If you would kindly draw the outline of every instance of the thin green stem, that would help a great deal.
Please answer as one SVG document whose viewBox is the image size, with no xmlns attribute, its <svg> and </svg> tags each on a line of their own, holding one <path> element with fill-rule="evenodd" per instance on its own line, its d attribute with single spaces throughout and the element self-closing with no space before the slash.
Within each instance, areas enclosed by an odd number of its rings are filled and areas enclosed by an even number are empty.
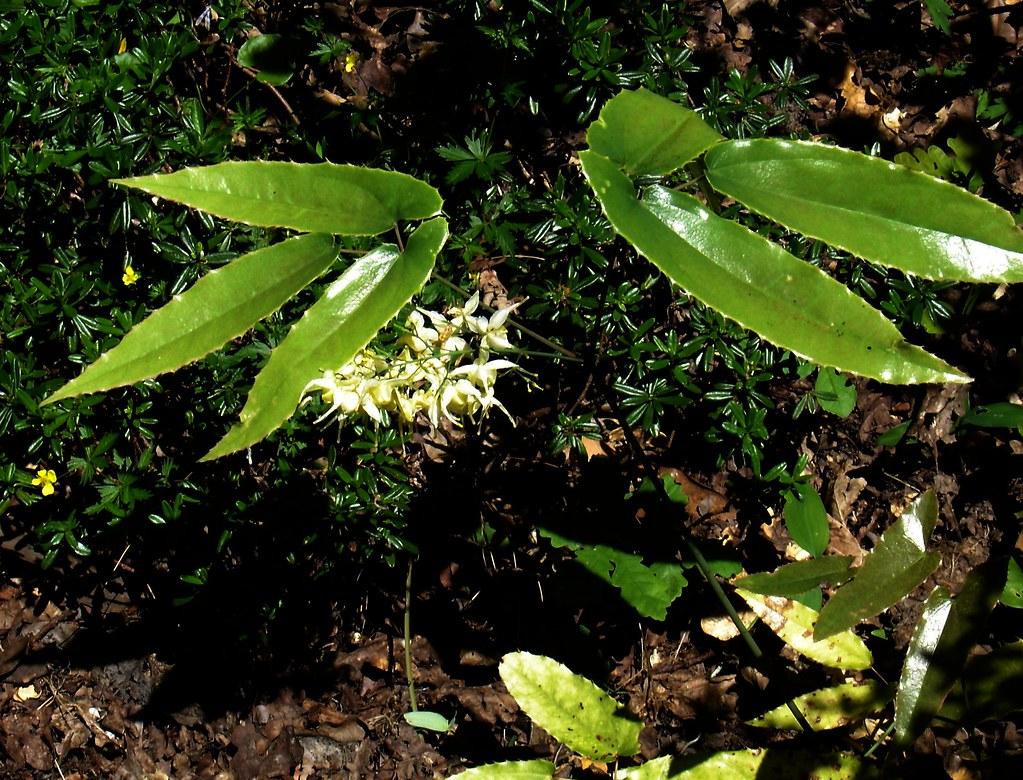
<svg viewBox="0 0 1023 780">
<path fill-rule="evenodd" d="M 701 158 L 690 163 L 685 166 L 686 170 L 696 181 L 706 201 L 708 207 L 716 214 L 721 213 L 721 201 L 720 196 L 711 186 L 706 176 L 706 166 Z"/>
<path fill-rule="evenodd" d="M 895 727 L 895 723 L 893 720 L 884 731 L 879 739 L 875 741 L 873 745 L 864 752 L 864 758 L 868 758 L 884 743 Z"/>
<path fill-rule="evenodd" d="M 409 558 L 405 586 L 404 633 L 404 646 L 405 666 L 411 711 L 415 712 L 418 708 L 417 697 L 415 689 L 412 650 L 411 619 L 412 585 L 412 579 L 414 558 Z"/>
</svg>

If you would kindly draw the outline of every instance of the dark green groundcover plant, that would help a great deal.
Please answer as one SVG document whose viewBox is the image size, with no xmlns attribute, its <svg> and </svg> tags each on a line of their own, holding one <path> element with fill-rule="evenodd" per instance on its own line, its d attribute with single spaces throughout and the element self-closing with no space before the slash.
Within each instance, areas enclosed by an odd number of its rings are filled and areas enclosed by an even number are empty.
<svg viewBox="0 0 1023 780">
<path fill-rule="evenodd" d="M 969 378 L 940 359 L 905 341 L 891 322 L 831 277 L 746 228 L 721 218 L 692 196 L 656 185 L 638 192 L 633 179 L 668 175 L 700 157 L 708 185 L 779 223 L 864 258 L 931 279 L 1000 282 L 1023 281 L 1023 235 L 1007 212 L 951 184 L 875 158 L 819 144 L 778 140 L 727 141 L 688 109 L 642 89 L 622 93 L 608 103 L 588 132 L 590 149 L 580 154 L 585 174 L 613 227 L 668 277 L 698 299 L 766 339 L 821 365 L 891 383 L 966 382 Z M 238 422 L 205 457 L 209 460 L 251 446 L 285 422 L 298 406 L 304 386 L 325 370 L 341 367 L 376 335 L 425 283 L 447 238 L 447 222 L 435 217 L 443 203 L 436 189 L 405 174 L 344 165 L 238 162 L 114 182 L 255 226 L 287 228 L 309 234 L 251 253 L 210 274 L 134 328 L 122 342 L 49 398 L 47 402 L 135 383 L 193 362 L 245 332 L 333 265 L 337 255 L 331 235 L 377 235 L 413 220 L 423 220 L 403 249 L 386 243 L 355 262 L 294 325 L 257 377 Z"/>
</svg>

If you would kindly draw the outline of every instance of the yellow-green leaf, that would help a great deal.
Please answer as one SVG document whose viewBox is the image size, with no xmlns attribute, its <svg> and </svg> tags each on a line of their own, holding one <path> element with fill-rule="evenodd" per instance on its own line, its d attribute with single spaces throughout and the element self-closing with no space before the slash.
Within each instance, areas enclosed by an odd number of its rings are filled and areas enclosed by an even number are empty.
<svg viewBox="0 0 1023 780">
<path fill-rule="evenodd" d="M 721 752 L 675 758 L 663 757 L 637 767 L 624 769 L 615 773 L 615 780 L 863 780 L 877 777 L 876 773 L 855 755 L 779 749 L 753 749 Z"/>
<path fill-rule="evenodd" d="M 171 371 L 201 358 L 244 333 L 256 323 L 276 310 L 328 268 L 336 259 L 337 251 L 330 236 L 319 234 L 298 237 L 249 253 L 206 275 L 185 292 L 177 296 L 133 328 L 117 346 L 102 355 L 77 378 L 67 383 L 44 402 L 51 403 L 61 399 L 127 385 Z"/>
<path fill-rule="evenodd" d="M 400 221 L 425 219 L 438 213 L 443 201 L 435 188 L 407 174 L 363 167 L 330 163 L 304 164 L 284 162 L 248 161 L 182 169 L 173 173 L 112 180 L 117 184 L 131 187 L 229 219 L 257 226 L 290 228 L 298 231 L 353 235 L 373 235 L 389 230 Z"/>
<path fill-rule="evenodd" d="M 818 612 L 803 604 L 780 596 L 763 596 L 737 588 L 736 592 L 768 627 L 787 644 L 801 654 L 826 666 L 849 670 L 862 670 L 870 667 L 873 662 L 872 655 L 862 640 L 850 631 L 837 633 L 816 642 L 813 637 L 814 626 L 818 619 Z"/>
<path fill-rule="evenodd" d="M 552 780 L 555 767 L 551 762 L 543 760 L 529 760 L 525 761 L 512 761 L 490 764 L 472 768 L 452 776 L 451 780 L 457 779 L 462 780 Z"/>
<path fill-rule="evenodd" d="M 815 732 L 843 727 L 859 721 L 868 715 L 882 709 L 891 698 L 889 687 L 875 681 L 860 682 L 848 682 L 840 685 L 817 690 L 795 698 L 792 702 L 805 717 Z M 748 725 L 781 729 L 799 729 L 800 725 L 787 705 L 782 705 L 755 719 L 747 721 Z"/>
<path fill-rule="evenodd" d="M 241 413 L 241 419 L 202 460 L 209 460 L 248 447 L 264 438 L 292 415 L 308 382 L 328 369 L 336 369 L 345 364 L 377 334 L 426 282 L 448 234 L 446 220 L 437 219 L 423 224 L 410 236 L 405 251 L 401 253 L 392 245 L 385 245 L 357 260 L 296 322 L 285 339 L 272 353 L 267 363 L 258 376 Z"/>
</svg>

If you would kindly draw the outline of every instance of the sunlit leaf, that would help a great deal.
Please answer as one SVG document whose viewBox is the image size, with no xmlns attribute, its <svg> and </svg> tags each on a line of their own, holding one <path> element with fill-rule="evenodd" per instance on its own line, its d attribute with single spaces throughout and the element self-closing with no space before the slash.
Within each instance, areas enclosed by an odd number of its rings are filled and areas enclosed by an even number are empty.
<svg viewBox="0 0 1023 780">
<path fill-rule="evenodd" d="M 807 483 L 798 483 L 784 493 L 783 515 L 786 527 L 795 542 L 812 555 L 819 556 L 826 550 L 830 537 L 830 529 L 825 508 L 819 494 L 813 486 Z"/>
<path fill-rule="evenodd" d="M 639 751 L 638 737 L 643 724 L 623 709 L 619 704 L 586 678 L 573 674 L 567 667 L 549 658 L 520 652 L 506 655 L 500 663 L 500 674 L 511 695 L 535 723 L 571 749 L 593 760 L 608 761 L 623 755 L 633 755 Z"/>
<path fill-rule="evenodd" d="M 1023 608 L 1023 568 L 1021 568 L 1015 557 L 1009 559 L 1007 571 L 1006 583 L 1000 598 L 1001 603 L 1007 606 L 1015 608 Z"/>
<path fill-rule="evenodd" d="M 946 700 L 941 712 L 942 717 L 961 722 L 980 723 L 987 720 L 1002 719 L 1016 712 L 1023 712 L 1023 642 L 1016 642 L 996 649 L 989 653 L 975 656 L 967 663 L 962 682 L 956 684 Z"/>
<path fill-rule="evenodd" d="M 1018 428 L 1023 427 L 1023 405 L 1005 402 L 973 407 L 958 421 L 958 425 L 988 428 Z"/>
<path fill-rule="evenodd" d="M 971 647 L 981 638 L 988 616 L 1004 586 L 1006 567 L 1004 559 L 990 561 L 970 572 L 958 596 L 952 600 L 944 588 L 936 588 L 927 600 L 910 644 L 897 691 L 895 713 L 895 735 L 897 740 L 905 744 L 915 739 L 939 710 L 945 697 L 963 668 Z"/>
<path fill-rule="evenodd" d="M 925 278 L 941 280 L 1023 282 L 1023 234 L 1008 212 L 965 190 L 941 180 L 874 157 L 816 143 L 771 139 L 727 141 L 710 148 L 706 155 L 707 176 L 713 187 L 782 225 L 876 263 L 895 267 Z"/>
<path fill-rule="evenodd" d="M 671 279 L 696 298 L 772 342 L 823 365 L 893 383 L 966 381 L 965 377 L 943 361 L 904 341 L 896 328 L 876 310 L 826 274 L 738 224 L 712 214 L 691 197 L 658 187 L 651 188 L 641 201 L 636 198 L 632 182 L 607 158 L 591 150 L 580 153 L 584 171 L 614 229 Z"/>
<path fill-rule="evenodd" d="M 823 584 L 838 584 L 852 577 L 851 567 L 854 559 L 850 556 L 827 556 L 820 558 L 787 564 L 770 573 L 758 573 L 741 578 L 734 583 L 736 587 L 759 594 L 793 597 Z"/>
<path fill-rule="evenodd" d="M 818 373 L 815 383 L 815 393 L 818 403 L 822 409 L 843 418 L 848 417 L 855 408 L 857 397 L 857 390 L 846 378 L 829 368 L 822 368 Z"/>
<path fill-rule="evenodd" d="M 405 721 L 415 728 L 443 733 L 446 733 L 451 727 L 451 722 L 443 715 L 437 712 L 426 710 L 416 710 L 403 713 L 403 717 Z"/>
<path fill-rule="evenodd" d="M 937 504 L 934 492 L 929 490 L 920 496 L 884 534 L 873 551 L 865 557 L 864 562 L 851 581 L 838 590 L 824 607 L 815 629 L 814 638 L 821 639 L 857 625 L 861 621 L 877 614 L 901 600 L 924 581 L 938 566 L 941 557 L 936 553 L 927 552 L 926 545 L 937 519 Z"/>
<path fill-rule="evenodd" d="M 637 767 L 623 769 L 615 773 L 615 780 L 751 780 L 755 778 L 761 780 L 866 780 L 876 777 L 876 773 L 855 755 L 780 749 L 752 749 L 735 751 L 721 751 L 714 753 L 673 758 L 669 757 L 660 758 Z"/>
<path fill-rule="evenodd" d="M 448 234 L 446 221 L 439 219 L 422 224 L 409 238 L 405 251 L 400 253 L 392 244 L 383 246 L 354 262 L 296 322 L 257 377 L 241 414 L 241 419 L 202 460 L 213 459 L 255 444 L 287 420 L 294 411 L 308 382 L 326 370 L 335 369 L 345 364 L 377 334 L 425 283 Z"/>
<path fill-rule="evenodd" d="M 44 402 L 51 403 L 65 398 L 127 385 L 174 370 L 199 359 L 244 333 L 256 323 L 276 310 L 333 264 L 338 253 L 330 235 L 309 235 L 295 238 L 252 252 L 208 273 L 183 294 L 177 296 L 133 328 L 117 346 L 102 355 L 77 378 L 66 384 Z"/>
<path fill-rule="evenodd" d="M 795 651 L 826 666 L 847 670 L 859 670 L 869 668 L 873 661 L 871 653 L 862 640 L 850 631 L 836 633 L 820 640 L 813 639 L 813 629 L 819 613 L 803 604 L 780 596 L 763 596 L 737 588 L 736 592 L 768 627 Z"/>
<path fill-rule="evenodd" d="M 330 163 L 304 164 L 285 162 L 248 161 L 182 169 L 173 173 L 112 180 L 116 184 L 128 186 L 232 220 L 263 227 L 283 227 L 301 231 L 351 235 L 377 234 L 389 230 L 400 221 L 429 218 L 439 211 L 443 201 L 435 188 L 409 175 L 390 171 Z"/>
<path fill-rule="evenodd" d="M 623 91 L 605 104 L 598 118 L 587 130 L 588 145 L 597 153 L 613 161 L 631 175 L 663 175 L 676 170 L 724 138 L 701 119 L 697 113 L 672 101 L 641 88 L 635 91 Z"/>
<path fill-rule="evenodd" d="M 860 721 L 866 716 L 882 709 L 891 698 L 891 693 L 887 686 L 875 681 L 849 682 L 837 686 L 821 689 L 795 698 L 792 702 L 805 717 L 815 731 L 820 731 L 838 728 Z M 800 725 L 787 705 L 782 705 L 747 723 L 752 726 L 799 730 Z"/>
<path fill-rule="evenodd" d="M 551 762 L 544 760 L 529 760 L 525 761 L 512 761 L 490 764 L 469 769 L 451 777 L 465 780 L 552 780 L 555 768 Z"/>
</svg>

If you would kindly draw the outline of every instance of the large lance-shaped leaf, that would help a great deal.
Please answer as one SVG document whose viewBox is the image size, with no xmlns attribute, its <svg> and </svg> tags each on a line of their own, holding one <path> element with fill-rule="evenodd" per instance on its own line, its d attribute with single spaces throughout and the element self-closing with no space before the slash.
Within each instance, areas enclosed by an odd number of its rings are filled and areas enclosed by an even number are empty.
<svg viewBox="0 0 1023 780">
<path fill-rule="evenodd" d="M 835 584 L 843 582 L 851 577 L 851 568 L 853 561 L 852 556 L 826 556 L 826 557 L 787 564 L 770 573 L 759 573 L 743 577 L 734 582 L 735 586 L 759 594 L 793 597 L 824 584 Z"/>
<path fill-rule="evenodd" d="M 805 235 L 817 238 L 868 260 L 895 267 L 926 278 L 971 281 L 1023 281 L 1023 231 L 1016 227 L 1010 214 L 983 199 L 940 179 L 853 151 L 806 142 L 769 139 L 727 141 L 710 149 L 706 155 L 707 177 L 714 188 L 738 200 L 759 213 Z"/>
<path fill-rule="evenodd" d="M 51 403 L 65 398 L 127 385 L 171 371 L 201 358 L 242 334 L 260 320 L 275 311 L 329 267 L 337 257 L 337 251 L 330 236 L 319 234 L 298 237 L 249 253 L 206 275 L 183 294 L 178 295 L 129 331 L 118 345 L 102 355 L 77 378 L 67 383 L 44 402 Z"/>
<path fill-rule="evenodd" d="M 499 670 L 502 679 L 516 701 L 535 723 L 574 751 L 594 760 L 609 761 L 623 755 L 633 755 L 639 751 L 639 734 L 643 724 L 628 713 L 615 701 L 589 680 L 573 673 L 566 667 L 553 659 L 522 652 L 508 654 L 502 659 Z"/>
<path fill-rule="evenodd" d="M 580 153 L 584 171 L 613 227 L 674 282 L 709 306 L 769 340 L 819 364 L 893 383 L 965 381 L 966 377 L 941 360 L 904 341 L 892 323 L 834 279 L 742 226 L 714 215 L 693 198 L 658 187 L 651 188 L 642 202 L 635 197 L 632 182 L 607 158 L 591 150 Z"/>
<path fill-rule="evenodd" d="M 677 758 L 663 757 L 634 768 L 627 768 L 615 773 L 615 780 L 751 780 L 755 777 L 759 780 L 863 780 L 876 777 L 876 773 L 854 755 L 778 749 L 748 749 L 735 751 L 720 751 L 715 753 Z"/>
<path fill-rule="evenodd" d="M 899 601 L 925 580 L 941 562 L 939 554 L 926 551 L 926 543 L 932 532 L 937 518 L 937 502 L 933 491 L 929 490 L 920 496 L 884 534 L 872 553 L 868 555 L 852 580 L 836 592 L 822 610 L 814 632 L 814 638 L 822 639 L 855 626 L 860 621 L 878 614 Z"/>
<path fill-rule="evenodd" d="M 425 283 L 448 233 L 446 220 L 438 219 L 423 224 L 410 236 L 405 251 L 401 253 L 392 245 L 385 245 L 357 260 L 295 323 L 284 340 L 272 353 L 266 365 L 257 377 L 240 416 L 240 420 L 202 460 L 209 460 L 248 447 L 262 439 L 289 418 L 294 411 L 308 382 L 325 370 L 338 368 L 346 363 L 376 335 Z"/>
<path fill-rule="evenodd" d="M 320 232 L 348 235 L 372 235 L 391 229 L 398 221 L 424 219 L 437 213 L 442 205 L 441 197 L 435 188 L 407 174 L 362 167 L 329 163 L 303 164 L 284 162 L 250 161 L 246 162 L 226 162 L 210 166 L 183 169 L 174 173 L 113 180 L 117 184 L 128 186 L 229 219 L 257 226 L 288 228 L 305 232 Z"/>
<path fill-rule="evenodd" d="M 968 663 L 961 683 L 957 683 L 947 698 L 940 714 L 948 719 L 978 723 L 991 719 L 1002 719 L 1014 712 L 1023 712 L 1023 641 L 998 648 L 989 654 L 974 656 Z"/>
<path fill-rule="evenodd" d="M 902 744 L 910 743 L 927 725 L 940 708 L 946 696 L 962 670 L 971 647 L 981 639 L 987 619 L 1004 585 L 1006 569 L 1006 559 L 987 562 L 969 574 L 958 596 L 953 600 L 943 587 L 936 588 L 927 600 L 911 641 L 897 692 L 895 710 L 895 737 Z"/>
<path fill-rule="evenodd" d="M 840 685 L 817 690 L 797 697 L 792 702 L 805 717 L 815 731 L 820 731 L 840 728 L 862 720 L 866 716 L 883 708 L 891 698 L 889 687 L 875 681 L 849 682 Z M 788 705 L 782 705 L 746 723 L 752 726 L 795 730 L 801 728 Z"/>
<path fill-rule="evenodd" d="M 701 119 L 697 113 L 665 98 L 641 88 L 635 91 L 624 91 L 605 104 L 598 118 L 588 129 L 587 140 L 591 149 L 616 163 L 631 175 L 663 175 L 676 170 L 705 151 L 711 146 L 726 139 Z"/>
<path fill-rule="evenodd" d="M 826 666 L 847 670 L 862 670 L 870 667 L 873 662 L 872 655 L 862 640 L 850 631 L 842 632 L 817 641 L 813 636 L 814 623 L 819 619 L 817 611 L 797 601 L 777 596 L 763 596 L 736 588 L 736 592 L 768 627 L 795 651 Z"/>
<path fill-rule="evenodd" d="M 469 769 L 464 772 L 452 776 L 452 780 L 458 778 L 465 780 L 552 780 L 555 768 L 551 762 L 544 760 L 525 760 L 523 761 L 510 761 L 486 765 Z"/>
</svg>

